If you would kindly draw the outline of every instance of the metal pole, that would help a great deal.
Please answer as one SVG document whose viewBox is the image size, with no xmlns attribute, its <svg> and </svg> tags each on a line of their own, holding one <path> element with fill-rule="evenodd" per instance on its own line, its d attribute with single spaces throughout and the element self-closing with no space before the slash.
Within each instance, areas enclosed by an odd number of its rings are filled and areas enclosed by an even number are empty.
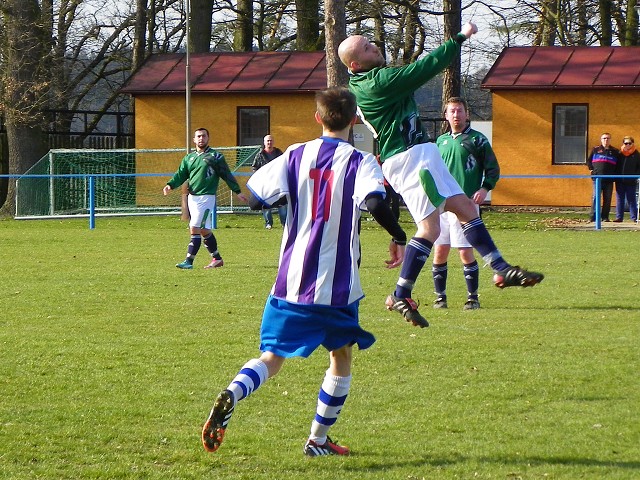
<svg viewBox="0 0 640 480">
<path fill-rule="evenodd" d="M 637 179 L 636 180 L 636 223 L 640 222 L 640 178 L 639 178 Z M 636 7 L 636 8 L 640 8 L 640 7 Z"/>
<path fill-rule="evenodd" d="M 596 176 L 595 179 L 595 199 L 594 197 L 595 202 L 594 206 L 595 226 L 595 230 L 601 230 L 601 191 L 602 189 L 601 184 L 602 180 L 600 176 Z"/>
<path fill-rule="evenodd" d="M 89 229 L 95 229 L 95 192 L 96 176 L 90 176 L 89 179 Z"/>
<path fill-rule="evenodd" d="M 185 128 L 186 132 L 185 155 L 188 155 L 190 151 L 191 139 L 191 92 L 190 69 L 190 0 L 184 0 L 186 20 L 185 25 L 186 50 L 185 61 L 185 95 L 186 113 Z M 188 202 L 188 186 L 186 183 L 181 186 L 181 219 L 184 221 L 189 221 Z"/>
<path fill-rule="evenodd" d="M 186 45 L 185 68 L 185 90 L 186 112 L 186 153 L 188 154 L 190 150 L 191 140 L 191 92 L 190 69 L 190 0 L 185 0 L 186 28 Z"/>
<path fill-rule="evenodd" d="M 50 150 L 49 155 L 49 203 L 50 201 L 49 210 L 49 215 L 53 216 L 55 208 L 55 191 L 54 184 L 55 180 L 54 175 L 55 171 L 54 166 L 54 155 Z"/>
</svg>

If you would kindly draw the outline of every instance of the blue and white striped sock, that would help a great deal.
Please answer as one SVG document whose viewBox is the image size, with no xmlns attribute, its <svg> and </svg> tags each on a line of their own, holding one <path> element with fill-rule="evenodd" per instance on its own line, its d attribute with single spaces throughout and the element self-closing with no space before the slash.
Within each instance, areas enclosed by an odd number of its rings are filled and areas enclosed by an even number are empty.
<svg viewBox="0 0 640 480">
<path fill-rule="evenodd" d="M 234 394 L 235 402 L 247 397 L 265 383 L 269 377 L 267 365 L 259 359 L 251 359 L 241 369 L 228 387 L 228 389 Z"/>
<path fill-rule="evenodd" d="M 318 396 L 317 408 L 315 417 L 312 423 L 309 439 L 320 445 L 322 445 L 326 442 L 328 429 L 336 422 L 344 404 L 349 391 L 352 376 L 345 377 L 333 376 L 327 371 Z"/>
</svg>

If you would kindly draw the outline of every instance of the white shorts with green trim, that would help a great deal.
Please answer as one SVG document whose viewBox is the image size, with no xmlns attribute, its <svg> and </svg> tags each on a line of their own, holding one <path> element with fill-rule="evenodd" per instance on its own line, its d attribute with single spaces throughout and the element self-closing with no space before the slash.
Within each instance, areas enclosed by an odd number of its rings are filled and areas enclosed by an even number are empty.
<svg viewBox="0 0 640 480">
<path fill-rule="evenodd" d="M 189 226 L 203 229 L 212 230 L 213 221 L 213 217 L 216 207 L 216 195 L 196 195 L 188 194 L 188 206 L 190 217 Z"/>
<path fill-rule="evenodd" d="M 402 196 L 403 200 L 414 220 L 417 223 L 423 220 L 438 208 L 443 209 L 446 198 L 463 193 L 462 189 L 450 173 L 441 156 L 437 147 L 434 143 L 426 143 L 414 146 L 385 160 L 382 166 L 384 176 L 395 191 Z"/>
</svg>

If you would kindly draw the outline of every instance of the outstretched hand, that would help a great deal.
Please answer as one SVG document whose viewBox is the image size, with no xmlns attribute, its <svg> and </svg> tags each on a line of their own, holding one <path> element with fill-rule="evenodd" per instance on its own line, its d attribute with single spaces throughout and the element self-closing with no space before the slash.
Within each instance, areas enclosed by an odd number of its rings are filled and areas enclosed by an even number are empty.
<svg viewBox="0 0 640 480">
<path fill-rule="evenodd" d="M 405 246 L 396 244 L 395 242 L 391 241 L 389 246 L 390 260 L 385 260 L 386 268 L 390 269 L 395 268 L 401 265 L 403 261 L 405 252 Z"/>
<path fill-rule="evenodd" d="M 238 196 L 238 198 L 244 202 L 247 203 L 247 198 L 244 194 L 240 193 L 236 195 Z"/>
<path fill-rule="evenodd" d="M 460 33 L 461 33 L 468 39 L 474 34 L 478 32 L 478 28 L 477 27 L 474 23 L 468 22 L 463 25 Z"/>
</svg>

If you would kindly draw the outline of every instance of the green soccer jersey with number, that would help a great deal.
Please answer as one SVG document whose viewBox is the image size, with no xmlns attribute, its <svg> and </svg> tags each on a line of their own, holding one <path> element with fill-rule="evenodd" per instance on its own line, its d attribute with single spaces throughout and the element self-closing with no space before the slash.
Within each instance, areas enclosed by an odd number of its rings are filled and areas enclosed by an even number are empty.
<svg viewBox="0 0 640 480">
<path fill-rule="evenodd" d="M 470 197 L 482 187 L 489 191 L 494 188 L 499 178 L 500 171 L 497 159 L 487 138 L 481 133 L 468 127 L 462 132 L 457 134 L 445 133 L 437 138 L 436 143 L 445 163 L 452 175 L 460 185 L 466 195 Z"/>
<path fill-rule="evenodd" d="M 167 183 L 174 190 L 188 180 L 189 184 L 189 192 L 194 195 L 216 195 L 217 190 L 220 178 L 224 181 L 234 193 L 239 194 L 241 189 L 235 178 L 232 174 L 224 157 L 221 153 L 216 151 L 212 147 L 208 147 L 202 152 L 193 152 L 188 154 L 183 158 L 179 167 L 173 176 Z"/>
<path fill-rule="evenodd" d="M 349 81 L 349 88 L 356 96 L 360 117 L 378 140 L 381 162 L 398 153 L 402 152 L 415 145 L 430 141 L 423 129 L 419 116 L 419 112 L 414 96 L 415 91 L 447 67 L 460 51 L 460 45 L 466 38 L 463 34 L 457 34 L 455 38 L 450 39 L 426 56 L 413 63 L 399 67 L 376 67 L 369 71 L 352 74 Z"/>
</svg>

